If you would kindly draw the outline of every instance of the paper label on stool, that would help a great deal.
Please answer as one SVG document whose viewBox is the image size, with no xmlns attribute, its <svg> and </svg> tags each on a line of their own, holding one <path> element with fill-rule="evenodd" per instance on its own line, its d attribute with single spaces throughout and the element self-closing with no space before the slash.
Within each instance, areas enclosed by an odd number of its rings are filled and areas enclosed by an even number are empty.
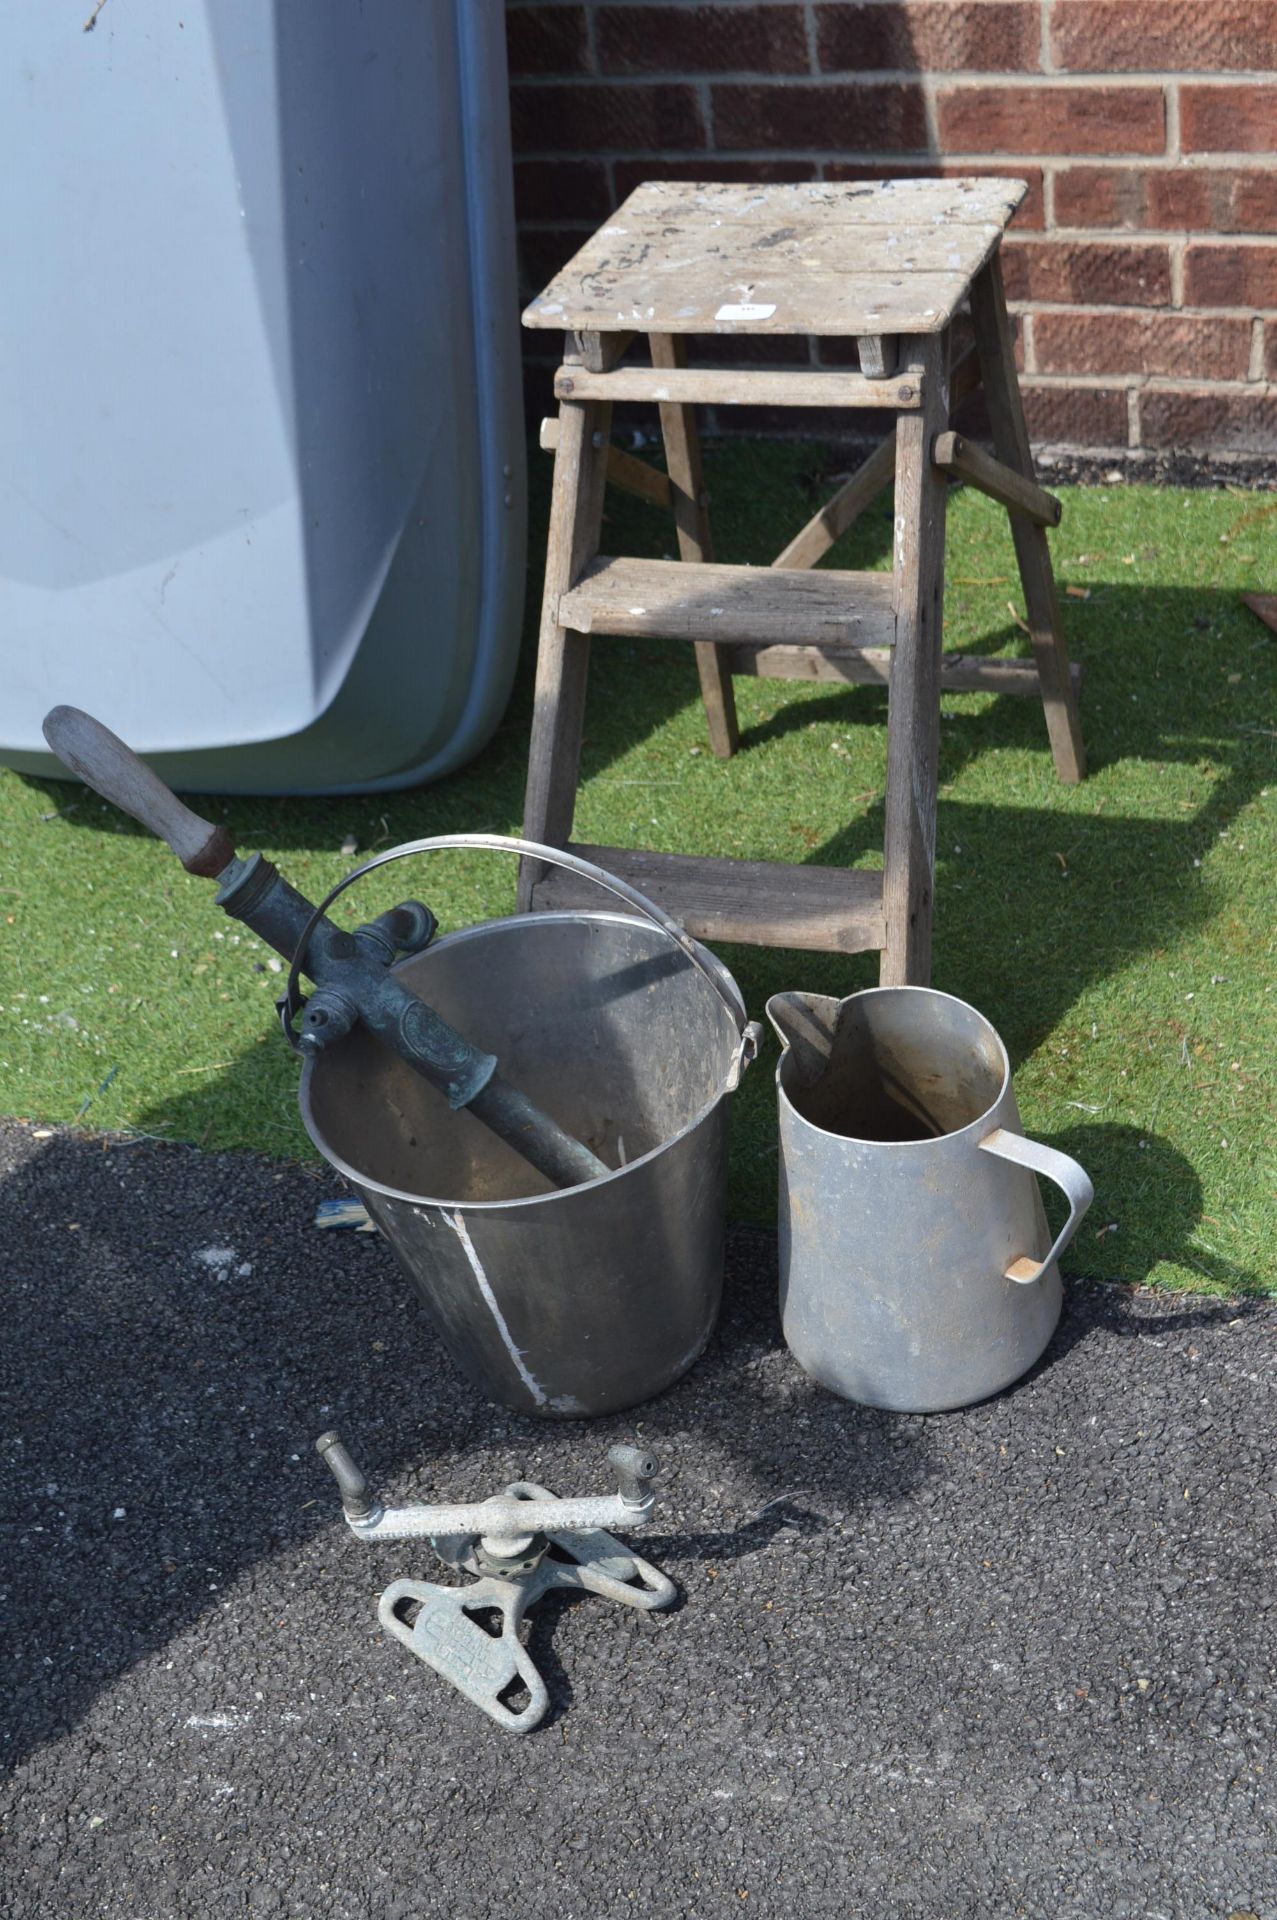
<svg viewBox="0 0 1277 1920">
<path fill-rule="evenodd" d="M 716 311 L 715 319 L 721 321 L 763 320 L 771 317 L 776 311 L 776 304 L 739 303 L 741 304 L 724 304 Z"/>
</svg>

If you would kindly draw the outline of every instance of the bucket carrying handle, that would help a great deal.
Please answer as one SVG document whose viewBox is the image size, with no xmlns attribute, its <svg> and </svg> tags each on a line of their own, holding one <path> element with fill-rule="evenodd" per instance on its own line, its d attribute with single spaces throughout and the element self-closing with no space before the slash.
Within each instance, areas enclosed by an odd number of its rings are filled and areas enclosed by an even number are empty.
<svg viewBox="0 0 1277 1920">
<path fill-rule="evenodd" d="M 670 937 L 711 984 L 733 1018 L 741 1043 L 727 1087 L 733 1090 L 745 1066 L 755 1057 L 763 1034 L 760 1024 L 747 1019 L 744 1004 L 724 968 L 704 951 L 669 914 L 627 882 L 573 853 L 512 836 L 480 833 L 435 836 L 405 842 L 362 863 L 334 885 L 316 907 L 297 942 L 279 1009 L 285 1035 L 294 1038 L 294 1021 L 303 1004 L 300 977 L 309 940 L 318 922 L 344 891 L 368 873 L 399 859 L 432 851 L 467 849 L 505 851 L 572 871 L 626 902 Z"/>
<path fill-rule="evenodd" d="M 1017 1257 L 1006 1268 L 1004 1278 L 1019 1284 L 1032 1284 L 1057 1260 L 1069 1245 L 1094 1196 L 1093 1184 L 1081 1165 L 1063 1152 L 1004 1128 L 996 1128 L 978 1142 L 980 1149 L 1052 1180 L 1064 1193 L 1069 1203 L 1068 1217 L 1045 1258 L 1040 1261 L 1026 1256 Z"/>
</svg>

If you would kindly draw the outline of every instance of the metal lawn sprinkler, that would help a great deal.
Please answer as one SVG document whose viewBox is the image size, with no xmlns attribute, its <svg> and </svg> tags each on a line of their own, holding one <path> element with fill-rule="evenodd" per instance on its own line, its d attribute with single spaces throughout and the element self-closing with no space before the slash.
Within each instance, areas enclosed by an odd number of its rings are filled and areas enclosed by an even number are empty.
<svg viewBox="0 0 1277 1920">
<path fill-rule="evenodd" d="M 444 1564 L 476 1576 L 461 1588 L 400 1578 L 383 1591 L 378 1610 L 382 1626 L 506 1730 L 527 1733 L 541 1721 L 550 1703 L 545 1684 L 518 1636 L 521 1620 L 537 1599 L 554 1588 L 588 1591 L 643 1611 L 667 1607 L 677 1594 L 673 1582 L 603 1529 L 614 1525 L 634 1530 L 647 1524 L 654 1505 L 653 1483 L 659 1464 L 654 1454 L 629 1446 L 614 1446 L 607 1456 L 618 1477 L 618 1494 L 562 1500 L 532 1482 L 515 1482 L 482 1503 L 383 1508 L 334 1431 L 315 1443 L 338 1482 L 347 1523 L 356 1537 L 368 1541 L 427 1538 Z M 478 1617 L 497 1613 L 500 1631 L 488 1632 Z M 515 1708 L 507 1697 L 526 1691 L 527 1702 Z"/>
</svg>

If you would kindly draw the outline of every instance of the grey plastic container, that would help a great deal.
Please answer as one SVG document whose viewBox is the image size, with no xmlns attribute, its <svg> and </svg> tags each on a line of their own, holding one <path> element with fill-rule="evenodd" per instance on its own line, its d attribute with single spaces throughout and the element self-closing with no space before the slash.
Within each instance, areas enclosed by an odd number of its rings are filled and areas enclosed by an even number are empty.
<svg viewBox="0 0 1277 1920">
<path fill-rule="evenodd" d="M 533 852 L 604 882 L 644 916 L 585 910 L 521 915 L 453 933 L 397 967 L 398 976 L 477 1046 L 496 1055 L 506 1078 L 617 1170 L 559 1192 L 468 1112 L 451 1112 L 440 1094 L 359 1028 L 303 1066 L 300 1096 L 303 1121 L 320 1152 L 351 1182 L 398 1255 L 452 1359 L 485 1395 L 523 1413 L 563 1419 L 615 1412 L 649 1399 L 683 1376 L 703 1350 L 717 1320 L 724 1258 L 728 1115 L 731 1095 L 758 1044 L 735 982 L 723 964 L 628 885 L 568 854 L 496 836 L 460 836 L 396 848 L 385 860 L 450 844 Z"/>
<path fill-rule="evenodd" d="M 145 754 L 165 782 L 190 791 L 344 791 L 408 785 L 446 774 L 480 749 L 502 713 L 514 670 L 522 611 L 525 499 L 503 8 L 494 0 L 192 0 L 178 8 L 115 0 L 82 32 L 89 10 L 0 0 L 0 205 L 10 271 L 0 315 L 0 762 L 65 779 L 40 737 L 42 714 L 63 700 L 89 707 Z"/>
</svg>

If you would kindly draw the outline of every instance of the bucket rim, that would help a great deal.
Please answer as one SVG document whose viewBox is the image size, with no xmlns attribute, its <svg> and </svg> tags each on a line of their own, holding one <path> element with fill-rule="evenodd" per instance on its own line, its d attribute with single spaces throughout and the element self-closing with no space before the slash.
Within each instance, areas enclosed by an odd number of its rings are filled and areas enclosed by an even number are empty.
<svg viewBox="0 0 1277 1920">
<path fill-rule="evenodd" d="M 789 1044 L 785 1042 L 774 1074 L 778 1099 L 795 1119 L 823 1138 L 847 1143 L 861 1148 L 892 1152 L 904 1149 L 937 1149 L 953 1142 L 964 1142 L 968 1136 L 982 1137 L 996 1123 L 993 1119 L 1005 1101 L 1012 1086 L 1012 1070 L 1005 1042 L 989 1017 L 971 1003 L 958 996 L 927 986 L 901 984 L 869 987 L 837 1000 L 840 1009 L 851 1002 L 891 996 L 918 995 L 956 1005 L 980 1021 L 992 1038 L 1001 1062 L 1001 1079 L 997 1094 L 980 1115 L 960 1128 L 918 1140 L 886 1141 L 865 1139 L 857 1135 L 827 1129 L 810 1120 L 798 1110 L 790 1098 L 781 1077 L 790 1052 Z"/>
<path fill-rule="evenodd" d="M 544 1193 L 490 1200 L 469 1200 L 415 1193 L 392 1186 L 358 1170 L 322 1140 L 310 1098 L 311 1080 L 323 1057 L 305 1056 L 298 1088 L 299 1109 L 306 1132 L 324 1160 L 353 1184 L 386 1199 L 447 1212 L 488 1213 L 538 1206 L 585 1192 L 598 1192 L 630 1173 L 655 1161 L 702 1125 L 736 1086 L 753 1053 L 745 1005 L 738 984 L 724 963 L 700 942 L 693 941 L 700 951 L 699 962 L 684 954 L 689 968 L 702 973 L 716 992 L 725 1013 L 740 1012 L 737 1037 L 730 1064 L 716 1092 L 680 1129 L 637 1158 L 590 1181 Z M 640 915 L 593 909 L 564 909 L 509 915 L 460 928 L 431 943 L 426 954 L 507 927 L 590 922 L 635 927 L 659 936 L 664 931 L 657 923 Z M 424 957 L 418 954 L 396 964 L 401 966 Z"/>
</svg>

